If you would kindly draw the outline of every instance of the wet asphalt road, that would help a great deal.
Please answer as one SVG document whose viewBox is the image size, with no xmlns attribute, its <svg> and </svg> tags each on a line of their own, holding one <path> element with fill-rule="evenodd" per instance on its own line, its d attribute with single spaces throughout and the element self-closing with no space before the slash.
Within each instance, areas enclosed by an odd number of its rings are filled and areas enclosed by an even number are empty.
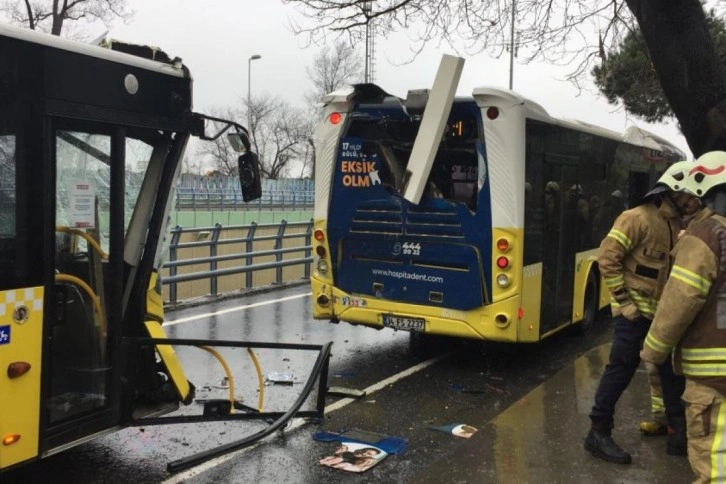
<svg viewBox="0 0 726 484">
<path fill-rule="evenodd" d="M 427 428 L 457 422 L 481 428 L 576 357 L 610 339 L 606 323 L 600 323 L 587 335 L 559 334 L 537 345 L 507 345 L 438 339 L 422 347 L 411 347 L 408 334 L 312 320 L 307 285 L 169 312 L 167 334 L 171 337 L 318 344 L 334 341 L 328 385 L 372 390 L 364 397 L 327 413 L 321 425 L 297 419 L 290 430 L 270 436 L 255 446 L 174 475 L 167 472 L 166 463 L 246 436 L 265 428 L 261 422 L 227 422 L 124 429 L 1 476 L 0 482 L 116 483 L 123 482 L 335 483 L 352 478 L 360 482 L 414 482 L 429 469 L 442 473 L 439 483 L 448 481 L 439 464 L 455 457 L 467 441 Z M 363 474 L 352 474 L 319 466 L 317 461 L 335 448 L 334 444 L 314 441 L 311 436 L 319 430 L 336 431 L 353 428 L 406 438 L 410 443 L 405 453 L 390 457 Z M 291 375 L 297 384 L 265 386 L 265 411 L 284 411 L 295 400 L 316 356 L 296 351 L 257 350 L 264 374 L 275 372 Z M 197 398 L 223 398 L 229 393 L 222 381 L 224 374 L 211 356 L 197 349 L 178 349 L 188 378 L 197 385 Z M 257 377 L 244 351 L 224 353 L 235 370 L 235 395 L 251 406 L 258 406 Z M 335 405 L 342 398 L 329 396 L 327 406 Z M 198 403 L 183 410 L 200 412 Z M 305 408 L 314 407 L 313 397 Z M 410 376 L 399 375 L 412 368 Z"/>
</svg>

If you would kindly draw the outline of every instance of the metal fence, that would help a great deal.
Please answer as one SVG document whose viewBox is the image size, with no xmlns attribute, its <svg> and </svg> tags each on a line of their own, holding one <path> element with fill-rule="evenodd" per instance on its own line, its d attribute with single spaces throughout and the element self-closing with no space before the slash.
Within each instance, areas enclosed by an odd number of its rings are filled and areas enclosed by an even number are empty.
<svg viewBox="0 0 726 484">
<path fill-rule="evenodd" d="M 180 298 L 180 287 L 187 282 L 186 297 L 195 297 L 270 284 L 279 284 L 296 279 L 309 278 L 312 259 L 312 249 L 311 242 L 313 221 L 288 223 L 284 220 L 277 224 L 252 224 L 224 227 L 220 224 L 204 228 L 184 228 L 177 226 L 171 232 L 168 261 L 163 264 L 162 282 L 166 301 L 175 304 Z"/>
<path fill-rule="evenodd" d="M 244 202 L 240 190 L 231 188 L 214 188 L 202 187 L 190 188 L 178 187 L 174 208 L 178 211 L 195 211 L 199 210 L 210 211 L 239 210 L 299 210 L 312 209 L 314 201 L 314 190 L 301 191 L 297 190 L 263 190 L 262 195 L 259 199 L 249 202 Z"/>
</svg>

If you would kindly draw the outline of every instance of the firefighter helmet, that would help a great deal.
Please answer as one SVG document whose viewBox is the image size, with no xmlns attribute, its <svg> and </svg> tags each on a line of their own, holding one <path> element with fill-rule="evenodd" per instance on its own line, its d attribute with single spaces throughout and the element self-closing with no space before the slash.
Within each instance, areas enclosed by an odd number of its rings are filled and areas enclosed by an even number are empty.
<svg viewBox="0 0 726 484">
<path fill-rule="evenodd" d="M 678 161 L 669 166 L 657 181 L 654 186 L 645 196 L 646 197 L 669 190 L 690 193 L 688 194 L 695 195 L 688 181 L 690 171 L 697 165 L 690 161 Z"/>
<path fill-rule="evenodd" d="M 688 184 L 691 191 L 697 196 L 702 197 L 708 193 L 713 187 L 726 183 L 726 152 L 722 151 L 711 151 L 700 156 L 693 165 L 689 171 Z"/>
</svg>

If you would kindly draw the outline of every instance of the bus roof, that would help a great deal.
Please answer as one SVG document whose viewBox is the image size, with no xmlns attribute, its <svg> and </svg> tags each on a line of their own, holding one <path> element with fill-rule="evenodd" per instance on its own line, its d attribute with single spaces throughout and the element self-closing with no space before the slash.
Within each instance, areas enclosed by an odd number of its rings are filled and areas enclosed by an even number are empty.
<svg viewBox="0 0 726 484">
<path fill-rule="evenodd" d="M 539 104 L 511 90 L 487 87 L 474 88 L 473 97 L 481 96 L 492 97 L 523 105 L 526 117 L 540 120 L 586 132 L 595 135 L 609 138 L 638 146 L 659 150 L 667 149 L 685 158 L 685 154 L 673 144 L 663 138 L 636 126 L 632 126 L 624 132 L 620 132 L 588 123 L 580 120 L 553 117 Z"/>
<path fill-rule="evenodd" d="M 0 24 L 0 36 L 5 36 L 23 41 L 77 53 L 121 64 L 127 65 L 177 77 L 190 77 L 185 72 L 180 62 L 176 65 L 156 61 L 116 51 L 110 49 L 66 39 L 56 36 L 23 28 L 16 27 L 5 24 Z"/>
</svg>

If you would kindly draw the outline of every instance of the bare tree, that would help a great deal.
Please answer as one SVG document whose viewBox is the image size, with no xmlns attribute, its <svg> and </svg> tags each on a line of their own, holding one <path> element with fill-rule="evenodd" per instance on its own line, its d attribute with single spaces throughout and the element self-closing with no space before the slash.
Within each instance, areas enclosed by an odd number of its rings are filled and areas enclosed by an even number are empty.
<svg viewBox="0 0 726 484">
<path fill-rule="evenodd" d="M 275 179 L 291 175 L 291 170 L 295 164 L 305 167 L 306 139 L 310 118 L 302 109 L 294 107 L 281 99 L 265 94 L 251 100 L 251 104 L 245 106 L 249 111 L 250 127 L 253 149 L 259 155 L 261 172 L 265 178 Z"/>
<path fill-rule="evenodd" d="M 196 152 L 197 156 L 205 161 L 205 164 L 212 167 L 218 174 L 228 176 L 238 176 L 238 168 L 237 159 L 239 155 L 232 147 L 229 142 L 227 136 L 222 135 L 212 141 L 200 141 L 197 147 Z M 237 110 L 230 108 L 213 108 L 210 113 L 213 117 L 221 119 L 233 120 L 242 118 Z M 222 124 L 214 128 L 210 127 L 209 132 L 215 132 L 222 128 Z"/>
<path fill-rule="evenodd" d="M 5 12 L 11 22 L 26 26 L 31 29 L 36 29 L 48 32 L 54 35 L 60 35 L 66 21 L 91 23 L 98 20 L 108 27 L 113 20 L 120 19 L 127 21 L 134 13 L 128 9 L 127 0 L 1 0 L 0 5 L 0 11 Z"/>
<path fill-rule="evenodd" d="M 306 95 L 306 100 L 312 105 L 319 103 L 323 96 L 344 86 L 344 85 L 362 81 L 361 77 L 363 58 L 358 56 L 350 44 L 342 40 L 339 40 L 332 45 L 326 44 L 313 59 L 312 64 L 306 67 L 306 74 L 314 87 Z"/>
<path fill-rule="evenodd" d="M 520 57 L 526 62 L 537 59 L 572 66 L 571 79 L 576 82 L 588 70 L 592 62 L 607 56 L 607 51 L 617 48 L 624 36 L 637 24 L 642 32 L 661 85 L 693 153 L 698 155 L 710 149 L 726 149 L 726 79 L 713 41 L 708 32 L 704 6 L 700 0 L 511 0 L 378 0 L 374 2 L 359 0 L 282 0 L 300 8 L 303 14 L 313 21 L 310 26 L 298 25 L 295 30 L 316 42 L 331 31 L 359 36 L 367 22 L 374 18 L 382 31 L 406 30 L 409 36 L 416 35 L 415 51 L 419 52 L 427 42 L 446 42 L 456 48 L 462 44 L 468 53 L 486 51 L 500 56 L 509 44 L 514 30 Z"/>
</svg>

